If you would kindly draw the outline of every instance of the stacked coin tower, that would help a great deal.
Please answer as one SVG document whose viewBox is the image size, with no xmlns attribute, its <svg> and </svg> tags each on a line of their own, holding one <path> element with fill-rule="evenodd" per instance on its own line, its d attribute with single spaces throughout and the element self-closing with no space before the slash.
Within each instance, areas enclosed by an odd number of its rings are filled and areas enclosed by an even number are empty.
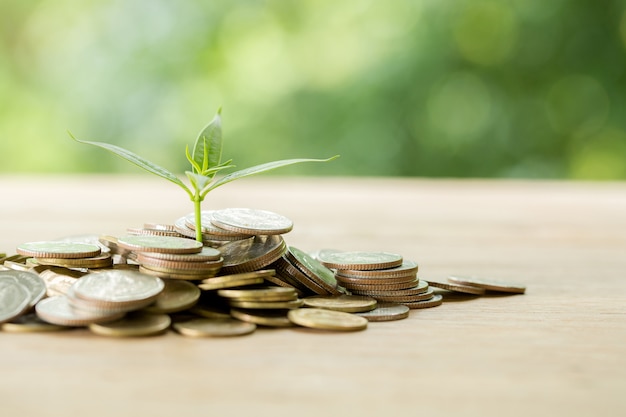
<svg viewBox="0 0 626 417">
<path fill-rule="evenodd" d="M 234 208 L 202 212 L 202 242 L 195 241 L 196 227 L 193 213 L 182 217 L 171 225 L 145 224 L 143 228 L 130 228 L 125 236 L 89 235 L 51 241 L 26 243 L 17 247 L 17 255 L 0 257 L 0 324 L 4 331 L 48 331 L 87 326 L 94 333 L 109 336 L 143 336 L 164 333 L 170 328 L 182 335 L 194 337 L 243 335 L 253 333 L 257 327 L 284 327 L 297 326 L 336 331 L 364 330 L 368 322 L 398 320 L 408 317 L 409 310 L 441 305 L 446 290 L 476 295 L 489 291 L 523 293 L 526 287 L 497 281 L 457 277 L 450 277 L 447 282 L 425 281 L 417 278 L 418 265 L 396 253 L 322 250 L 313 255 L 287 244 L 282 236 L 293 229 L 292 221 L 279 214 L 264 210 Z M 445 289 L 438 295 L 431 287 Z"/>
</svg>

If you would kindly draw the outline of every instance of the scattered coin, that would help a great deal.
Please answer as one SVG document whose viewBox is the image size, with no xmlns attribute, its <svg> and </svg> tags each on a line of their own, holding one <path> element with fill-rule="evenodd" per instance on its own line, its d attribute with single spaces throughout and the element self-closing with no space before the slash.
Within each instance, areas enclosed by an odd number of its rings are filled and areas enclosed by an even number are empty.
<svg viewBox="0 0 626 417">
<path fill-rule="evenodd" d="M 349 313 L 324 309 L 312 308 L 303 308 L 288 311 L 288 317 L 290 321 L 300 326 L 317 329 L 343 331 L 350 331 L 363 330 L 367 327 L 368 319 Z"/>
<path fill-rule="evenodd" d="M 461 293 L 476 295 L 481 295 L 485 294 L 485 289 L 480 287 L 474 286 L 465 285 L 451 282 L 442 282 L 429 279 L 428 283 L 430 286 Z"/>
<path fill-rule="evenodd" d="M 403 264 L 403 259 L 401 255 L 392 253 L 382 252 L 369 252 L 354 251 L 350 252 L 325 252 L 317 254 L 319 261 L 327 267 L 342 270 L 374 270 L 398 267 Z"/>
<path fill-rule="evenodd" d="M 283 287 L 267 287 L 269 288 L 253 289 L 222 289 L 217 292 L 219 296 L 233 300 L 240 301 L 258 301 L 262 302 L 277 301 L 292 301 L 297 299 L 296 291 L 292 289 Z"/>
<path fill-rule="evenodd" d="M 69 303 L 68 297 L 64 296 L 55 296 L 41 300 L 35 307 L 38 316 L 46 322 L 63 326 L 86 326 L 92 323 L 96 323 L 117 320 L 123 316 L 125 312 L 104 313 L 100 314 L 83 312 L 73 309 Z"/>
<path fill-rule="evenodd" d="M 379 303 L 376 309 L 366 312 L 356 314 L 365 318 L 371 322 L 378 322 L 399 320 L 407 318 L 409 315 L 410 308 L 405 305 L 392 303 Z"/>
<path fill-rule="evenodd" d="M 315 296 L 304 298 L 304 306 L 353 313 L 370 311 L 376 308 L 377 304 L 376 300 L 370 297 L 350 295 L 340 295 L 336 296 Z"/>
<path fill-rule="evenodd" d="M 250 334 L 256 330 L 256 324 L 241 321 L 230 318 L 226 319 L 220 319 L 200 318 L 173 324 L 173 328 L 182 335 L 193 337 L 215 337 L 238 336 Z"/>
<path fill-rule="evenodd" d="M 24 312 L 29 306 L 31 295 L 26 287 L 16 280 L 4 279 L 0 281 L 0 323 L 14 319 Z"/>
<path fill-rule="evenodd" d="M 265 302 L 259 301 L 250 301 L 230 300 L 231 307 L 247 309 L 295 309 L 300 307 L 304 304 L 302 299 L 296 299 L 298 300 L 286 301 L 269 301 Z"/>
<path fill-rule="evenodd" d="M 49 241 L 40 241 L 38 242 L 29 242 L 18 246 L 16 250 L 20 255 L 42 258 L 78 258 L 93 257 L 99 255 L 101 251 L 100 247 L 96 245 L 90 244 L 71 242 Z"/>
<path fill-rule="evenodd" d="M 93 332 L 100 335 L 114 337 L 130 337 L 147 336 L 160 334 L 167 330 L 171 324 L 171 320 L 169 316 L 165 314 L 153 314 L 141 312 L 133 312 L 128 314 L 121 319 L 105 323 L 93 323 L 89 324 L 89 329 Z"/>
<path fill-rule="evenodd" d="M 212 212 L 210 220 L 211 224 L 220 228 L 240 233 L 247 233 L 253 235 L 275 235 L 287 233 L 293 229 L 293 222 L 287 218 L 274 212 L 263 210 L 244 208 L 228 208 L 230 209 L 219 210 Z"/>
<path fill-rule="evenodd" d="M 492 279 L 485 279 L 470 277 L 449 276 L 448 279 L 452 283 L 482 288 L 489 291 L 522 294 L 526 291 L 526 287 L 520 284 L 512 283 L 500 280 Z"/>
<path fill-rule="evenodd" d="M 400 303 L 412 309 L 418 309 L 435 307 L 441 305 L 443 301 L 443 297 L 439 294 L 435 294 L 432 298 L 422 301 L 410 302 L 406 302 Z"/>
<path fill-rule="evenodd" d="M 4 279 L 10 279 L 16 281 L 26 288 L 29 293 L 29 307 L 34 307 L 36 303 L 44 297 L 46 293 L 46 284 L 40 276 L 32 272 L 26 271 L 0 271 L 0 282 Z"/>
<path fill-rule="evenodd" d="M 199 288 L 206 291 L 223 289 L 228 288 L 234 288 L 251 285 L 260 284 L 264 283 L 264 279 L 259 277 L 253 277 L 255 278 L 241 279 L 234 279 L 223 281 L 212 281 L 211 278 L 203 280 L 201 284 L 198 285 Z M 220 276 L 215 278 L 221 278 Z"/>
<path fill-rule="evenodd" d="M 291 327 L 295 325 L 288 319 L 286 310 L 261 310 L 231 309 L 231 316 L 242 321 L 252 323 L 263 326 L 272 327 Z"/>
<path fill-rule="evenodd" d="M 69 328 L 65 326 L 61 326 L 49 323 L 42 320 L 34 313 L 29 313 L 13 319 L 12 321 L 1 324 L 0 327 L 4 332 L 19 333 L 47 332 L 65 330 Z"/>
<path fill-rule="evenodd" d="M 337 294 L 341 293 L 337 289 L 337 281 L 333 272 L 324 265 L 306 253 L 292 246 L 287 249 L 286 256 L 287 260 L 306 275 L 310 279 L 330 294 Z"/>
</svg>

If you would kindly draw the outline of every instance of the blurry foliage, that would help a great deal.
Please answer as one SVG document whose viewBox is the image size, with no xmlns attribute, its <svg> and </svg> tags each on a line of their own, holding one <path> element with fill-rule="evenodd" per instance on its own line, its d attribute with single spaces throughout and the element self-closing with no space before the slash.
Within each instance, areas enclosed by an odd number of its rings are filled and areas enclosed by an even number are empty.
<svg viewBox="0 0 626 417">
<path fill-rule="evenodd" d="M 287 172 L 316 174 L 613 179 L 626 179 L 626 2 L 615 0 L 326 0 L 206 1 L 132 0 L 2 0 L 0 12 L 0 172 L 104 172 L 133 170 L 106 153 L 77 145 L 67 137 L 66 129 L 85 139 L 116 143 L 181 173 L 185 166 L 184 144 L 190 144 L 220 105 L 224 107 L 225 158 L 233 158 L 242 167 L 273 159 L 343 154 L 339 161 L 325 166 L 299 166 Z"/>
</svg>

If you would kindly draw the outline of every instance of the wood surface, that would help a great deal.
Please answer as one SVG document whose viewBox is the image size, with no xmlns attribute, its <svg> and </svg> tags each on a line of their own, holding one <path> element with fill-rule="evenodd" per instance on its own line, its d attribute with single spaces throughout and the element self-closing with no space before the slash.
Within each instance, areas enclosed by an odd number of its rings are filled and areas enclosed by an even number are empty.
<svg viewBox="0 0 626 417">
<path fill-rule="evenodd" d="M 394 251 L 420 264 L 419 278 L 445 279 L 450 273 L 511 280 L 527 285 L 526 295 L 447 298 L 441 307 L 414 311 L 406 321 L 371 323 L 366 331 L 350 333 L 319 332 L 302 329 L 259 330 L 253 335 L 235 338 L 189 339 L 173 333 L 153 338 L 110 339 L 81 330 L 51 334 L 0 334 L 0 416 L 211 416 L 314 415 L 489 416 L 626 416 L 626 183 L 603 183 L 355 178 L 299 178 L 259 177 L 230 184 L 211 193 L 203 208 L 252 207 L 276 211 L 294 220 L 295 229 L 284 237 L 288 244 L 307 251 L 323 248 Z M 125 229 L 149 222 L 170 223 L 193 209 L 185 194 L 174 185 L 148 176 L 0 176 L 0 252 L 14 253 L 15 246 L 24 242 L 92 233 L 123 234 Z"/>
</svg>

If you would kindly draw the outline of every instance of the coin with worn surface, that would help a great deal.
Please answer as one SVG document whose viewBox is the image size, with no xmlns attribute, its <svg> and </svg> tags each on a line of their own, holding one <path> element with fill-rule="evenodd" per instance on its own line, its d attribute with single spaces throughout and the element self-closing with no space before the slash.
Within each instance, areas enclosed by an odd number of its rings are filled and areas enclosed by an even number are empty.
<svg viewBox="0 0 626 417">
<path fill-rule="evenodd" d="M 264 210 L 244 208 L 228 208 L 230 209 L 217 210 L 212 213 L 210 223 L 220 228 L 242 233 L 246 233 L 254 235 L 274 235 L 287 233 L 293 229 L 293 222 L 286 217 L 270 211 Z"/>
<path fill-rule="evenodd" d="M 101 253 L 101 249 L 98 245 L 84 243 L 55 241 L 40 241 L 38 242 L 31 242 L 22 244 L 17 247 L 16 251 L 23 256 L 29 256 L 41 258 L 80 258 L 97 256 Z"/>
<path fill-rule="evenodd" d="M 40 276 L 32 272 L 24 271 L 0 271 L 0 281 L 4 279 L 11 279 L 15 280 L 26 288 L 30 295 L 29 307 L 35 307 L 33 306 L 46 295 L 46 284 Z"/>
<path fill-rule="evenodd" d="M 283 287 L 267 287 L 269 288 L 253 289 L 224 289 L 218 290 L 218 295 L 225 298 L 240 301 L 260 301 L 264 302 L 273 301 L 292 301 L 297 299 L 297 295 L 294 289 Z"/>
<path fill-rule="evenodd" d="M 361 313 L 356 314 L 365 318 L 371 322 L 378 322 L 399 320 L 404 319 L 408 317 L 410 309 L 406 306 L 401 304 L 389 303 L 379 303 L 376 309 L 367 312 Z"/>
<path fill-rule="evenodd" d="M 449 282 L 442 282 L 434 280 L 429 279 L 428 282 L 430 286 L 439 288 L 451 291 L 469 294 L 476 295 L 483 295 L 487 291 L 483 288 L 455 283 Z"/>
<path fill-rule="evenodd" d="M 327 267 L 342 270 L 374 270 L 398 267 L 403 264 L 403 259 L 401 255 L 393 253 L 383 252 L 350 251 L 352 252 L 326 252 L 318 254 L 319 261 Z"/>
<path fill-rule="evenodd" d="M 337 274 L 343 276 L 351 278 L 389 278 L 411 276 L 416 276 L 418 269 L 418 264 L 412 261 L 404 260 L 401 265 L 393 268 L 370 270 L 349 270 L 343 269 L 337 271 Z"/>
<path fill-rule="evenodd" d="M 304 304 L 302 299 L 296 299 L 298 300 L 286 301 L 270 301 L 266 302 L 256 301 L 250 301 L 230 300 L 229 302 L 231 307 L 247 309 L 295 309 L 300 307 Z"/>
<path fill-rule="evenodd" d="M 337 281 L 335 277 L 334 272 L 308 254 L 295 247 L 291 246 L 286 253 L 287 259 L 295 266 L 316 283 L 331 294 L 339 295 L 337 288 Z"/>
<path fill-rule="evenodd" d="M 405 305 L 411 309 L 418 309 L 435 307 L 441 305 L 443 302 L 443 298 L 440 294 L 436 294 L 431 298 L 426 300 L 413 302 L 402 302 L 401 304 Z"/>
<path fill-rule="evenodd" d="M 300 309 L 290 310 L 288 313 L 289 320 L 300 326 L 317 329 L 327 330 L 346 331 L 364 330 L 367 327 L 368 319 L 349 313 L 324 309 L 314 308 L 302 308 Z"/>
<path fill-rule="evenodd" d="M 471 277 L 450 276 L 448 279 L 452 283 L 482 288 L 489 291 L 521 294 L 525 293 L 526 287 L 520 284 L 508 282 L 502 280 L 490 279 L 486 279 Z"/>
<path fill-rule="evenodd" d="M 142 252 L 182 253 L 196 253 L 201 252 L 203 246 L 202 242 L 186 238 L 162 236 L 133 236 L 131 235 L 118 238 L 118 245 L 124 249 Z"/>
<path fill-rule="evenodd" d="M 173 324 L 173 328 L 182 335 L 193 337 L 216 337 L 239 336 L 253 333 L 257 329 L 254 323 L 245 322 L 231 318 L 227 319 L 220 319 L 200 318 Z"/>
<path fill-rule="evenodd" d="M 105 323 L 93 323 L 89 325 L 89 329 L 93 332 L 100 335 L 114 337 L 130 337 L 149 336 L 163 333 L 168 329 L 171 323 L 170 317 L 165 314 L 154 314 L 139 312 L 133 312 L 127 314 L 121 319 Z"/>
<path fill-rule="evenodd" d="M 65 326 L 61 326 L 49 323 L 42 320 L 34 313 L 30 313 L 18 317 L 9 322 L 4 323 L 0 325 L 2 331 L 14 333 L 23 333 L 46 332 L 65 330 L 69 328 Z"/>
<path fill-rule="evenodd" d="M 90 273 L 82 277 L 72 286 L 75 296 L 101 305 L 114 304 L 118 306 L 127 304 L 132 305 L 154 299 L 160 294 L 163 289 L 165 284 L 160 278 L 150 276 L 132 271 L 124 270 L 106 270 L 106 271 Z"/>
<path fill-rule="evenodd" d="M 154 303 L 143 309 L 151 313 L 170 313 L 182 311 L 192 307 L 198 302 L 201 292 L 198 286 L 187 281 L 179 280 L 164 280 L 165 285 L 163 290 L 156 298 Z"/>
<path fill-rule="evenodd" d="M 70 306 L 68 297 L 64 296 L 55 296 L 41 300 L 35 307 L 37 315 L 43 320 L 50 323 L 65 326 L 85 326 L 92 323 L 111 321 L 121 318 L 125 314 L 124 312 L 106 313 L 101 314 L 95 313 L 89 313 L 75 310 Z"/>
<path fill-rule="evenodd" d="M 31 295 L 27 288 L 16 280 L 9 279 L 0 280 L 0 323 L 11 320 L 23 313 L 29 306 Z"/>
<path fill-rule="evenodd" d="M 304 306 L 353 313 L 370 311 L 376 308 L 377 304 L 376 300 L 370 297 L 353 295 L 340 295 L 336 296 L 315 296 L 304 298 Z"/>
<path fill-rule="evenodd" d="M 263 326 L 272 327 L 291 327 L 294 325 L 288 318 L 285 310 L 261 310 L 239 309 L 231 309 L 230 315 L 235 318 L 242 321 L 252 323 Z"/>
</svg>

